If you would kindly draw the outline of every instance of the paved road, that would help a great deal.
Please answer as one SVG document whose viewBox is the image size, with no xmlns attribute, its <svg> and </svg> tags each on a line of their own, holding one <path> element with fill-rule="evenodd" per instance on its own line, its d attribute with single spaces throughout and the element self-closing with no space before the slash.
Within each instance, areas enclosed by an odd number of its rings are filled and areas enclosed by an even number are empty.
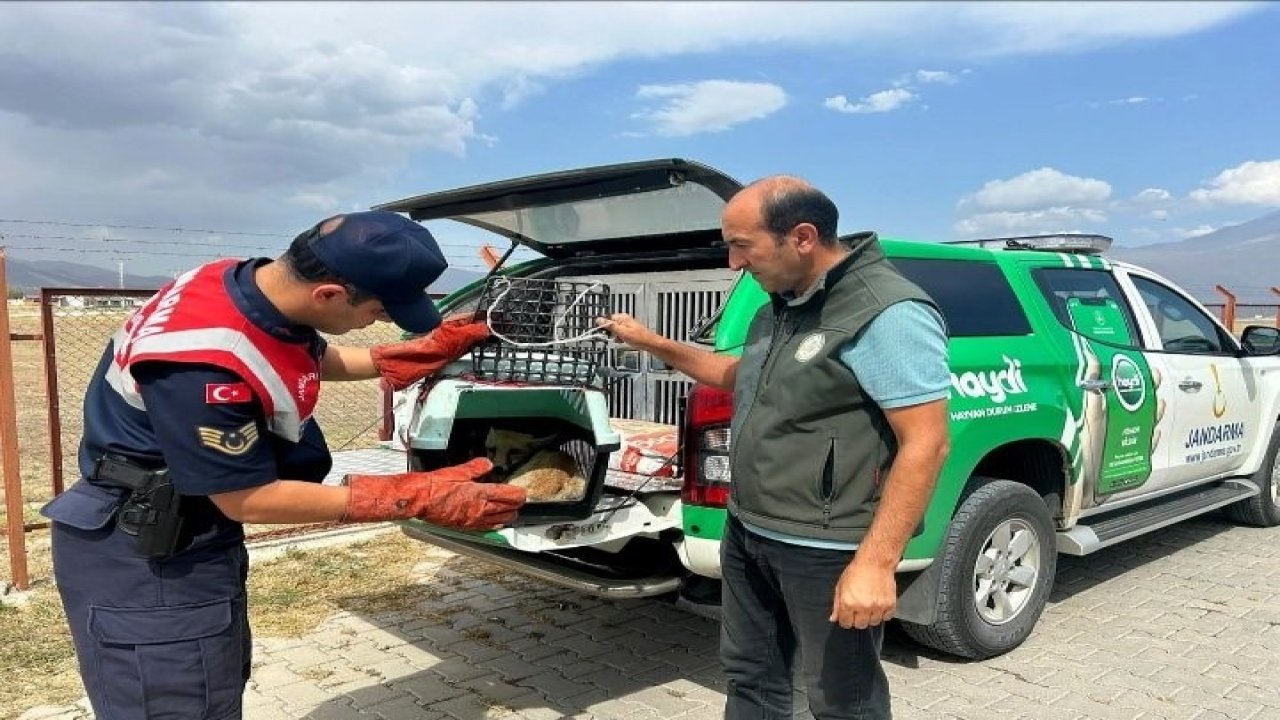
<svg viewBox="0 0 1280 720">
<path fill-rule="evenodd" d="M 246 697 L 249 719 L 379 720 L 539 720 L 566 717 L 641 720 L 719 718 L 724 696 L 716 657 L 716 624 L 657 601 L 606 602 L 551 588 L 438 550 L 426 549 L 420 599 L 411 609 L 377 615 L 339 614 L 300 640 L 258 642 L 255 674 Z M 898 719 L 912 719 L 1079 718 L 1280 719 L 1280 530 L 1244 529 L 1214 520 L 1195 520 L 1086 558 L 1062 558 L 1052 600 L 1031 640 L 1009 655 L 982 662 L 959 662 L 917 647 L 891 625 L 885 653 Z M 23 718 L 83 718 L 76 710 L 47 708 Z"/>
</svg>

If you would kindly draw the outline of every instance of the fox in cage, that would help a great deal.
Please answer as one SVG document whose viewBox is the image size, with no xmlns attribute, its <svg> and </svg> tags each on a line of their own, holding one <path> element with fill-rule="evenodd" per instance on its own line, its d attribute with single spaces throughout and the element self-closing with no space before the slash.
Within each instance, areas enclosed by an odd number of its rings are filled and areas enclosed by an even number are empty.
<svg viewBox="0 0 1280 720">
<path fill-rule="evenodd" d="M 497 480 L 524 488 L 530 501 L 543 502 L 571 501 L 581 499 L 585 495 L 587 481 L 578 458 L 562 449 L 559 435 L 537 437 L 532 434 L 494 426 L 490 428 L 485 440 L 486 457 L 494 464 L 493 475 Z"/>
</svg>

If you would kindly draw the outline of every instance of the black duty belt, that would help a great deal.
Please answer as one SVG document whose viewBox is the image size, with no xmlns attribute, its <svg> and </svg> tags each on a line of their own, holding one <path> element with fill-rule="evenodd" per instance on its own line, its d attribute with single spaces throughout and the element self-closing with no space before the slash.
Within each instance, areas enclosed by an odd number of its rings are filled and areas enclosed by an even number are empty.
<svg viewBox="0 0 1280 720">
<path fill-rule="evenodd" d="M 141 466 L 126 457 L 108 454 L 100 458 L 95 464 L 91 479 L 107 485 L 112 485 L 136 491 L 148 488 L 155 484 L 157 480 L 168 474 L 166 469 L 148 469 Z"/>
</svg>

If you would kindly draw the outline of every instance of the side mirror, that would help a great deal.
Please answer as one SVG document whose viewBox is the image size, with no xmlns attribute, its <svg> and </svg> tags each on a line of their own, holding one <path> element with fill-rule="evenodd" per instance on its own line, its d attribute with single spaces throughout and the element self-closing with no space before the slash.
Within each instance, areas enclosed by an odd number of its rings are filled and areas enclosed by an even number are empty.
<svg viewBox="0 0 1280 720">
<path fill-rule="evenodd" d="M 1246 327 L 1240 336 L 1243 347 L 1249 355 L 1272 355 L 1280 353 L 1280 330 L 1275 327 L 1267 326 L 1252 325 Z"/>
</svg>

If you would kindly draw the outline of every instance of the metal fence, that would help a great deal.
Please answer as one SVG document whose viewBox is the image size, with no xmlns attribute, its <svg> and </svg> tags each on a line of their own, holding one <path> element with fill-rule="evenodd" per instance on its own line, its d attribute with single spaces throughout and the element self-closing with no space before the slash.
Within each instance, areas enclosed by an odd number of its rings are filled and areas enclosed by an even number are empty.
<svg viewBox="0 0 1280 720">
<path fill-rule="evenodd" d="M 0 455 L 5 504 L 0 514 L 0 538 L 7 538 L 12 583 L 22 590 L 28 583 L 25 533 L 47 527 L 37 510 L 77 477 L 76 451 L 83 425 L 81 410 L 87 387 L 109 339 L 129 314 L 153 290 L 51 288 L 41 290 L 38 302 L 7 305 L 0 313 Z M 315 415 L 324 431 L 330 448 L 336 451 L 376 447 L 387 410 L 378 380 L 323 384 Z M 1275 324 L 1280 322 L 1280 305 L 1237 305 L 1229 295 L 1226 302 L 1206 306 L 1232 322 L 1237 333 L 1247 324 Z M 401 334 L 392 324 L 380 323 L 330 340 L 344 345 L 363 346 L 400 339 Z M 0 294 L 7 294 L 3 252 L 0 248 Z"/>
<path fill-rule="evenodd" d="M 118 330 L 129 314 L 155 290 L 44 288 L 37 301 L 8 304 L 0 314 L 0 425 L 6 502 L 0 517 L 0 534 L 7 539 L 13 585 L 21 589 L 28 585 L 24 534 L 48 527 L 37 510 L 78 478 L 77 449 L 83 428 L 82 407 L 87 388 L 110 337 Z M 330 448 L 336 451 L 377 447 L 386 410 L 379 380 L 323 383 L 315 415 L 324 431 Z M 400 339 L 402 333 L 389 323 L 376 323 L 370 327 L 326 340 L 350 346 L 366 346 Z M 0 293 L 5 291 L 3 255 L 0 251 Z"/>
</svg>

